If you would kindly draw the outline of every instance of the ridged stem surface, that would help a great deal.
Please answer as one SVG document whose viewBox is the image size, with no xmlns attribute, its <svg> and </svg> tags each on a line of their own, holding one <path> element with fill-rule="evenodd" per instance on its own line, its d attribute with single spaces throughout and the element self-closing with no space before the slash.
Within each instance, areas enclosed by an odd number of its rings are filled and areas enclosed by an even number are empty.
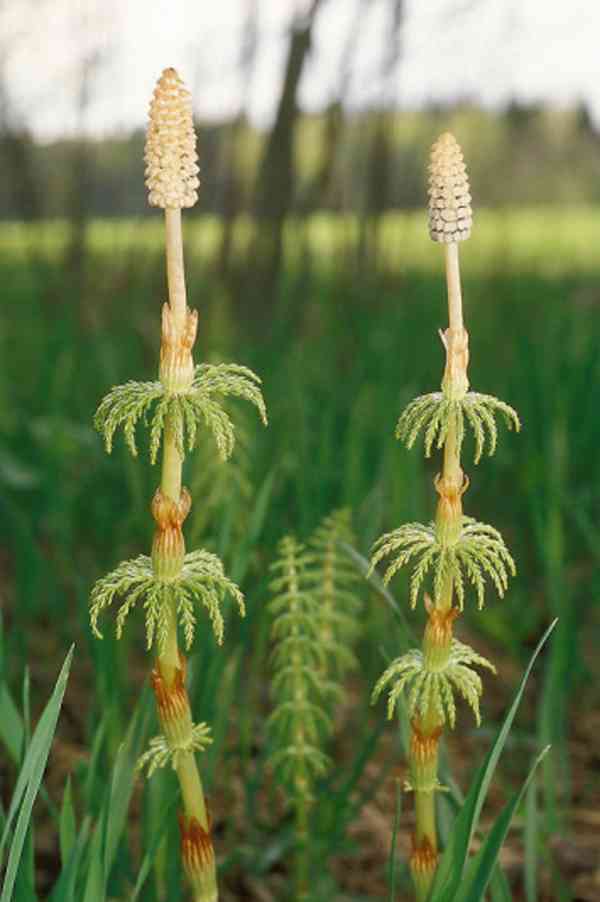
<svg viewBox="0 0 600 902">
<path fill-rule="evenodd" d="M 180 210 L 167 210 L 165 212 L 167 273 L 169 300 L 176 331 L 183 332 L 187 310 Z M 196 819 L 204 831 L 210 834 L 210 825 L 201 778 L 193 751 L 180 754 L 176 769 L 181 791 L 185 814 L 189 820 Z M 177 505 L 180 500 L 182 489 L 182 458 L 176 446 L 173 423 L 167 422 L 165 427 L 160 491 Z M 164 648 L 157 658 L 157 668 L 167 688 L 173 690 L 181 663 L 178 645 L 176 615 L 172 610 L 168 626 L 168 633 Z M 213 873 L 205 888 L 195 892 L 195 902 L 214 902 L 218 899 L 213 858 L 212 865 Z"/>
<path fill-rule="evenodd" d="M 169 302 L 177 328 L 182 331 L 187 307 L 181 217 L 181 209 L 165 209 L 166 238 L 166 255 Z"/>
<path fill-rule="evenodd" d="M 437 835 L 435 801 L 435 789 L 431 784 L 437 782 L 438 747 L 442 724 L 431 704 L 424 716 L 414 719 L 409 760 L 415 796 L 415 812 L 416 826 L 411 868 L 415 885 L 417 902 L 426 902 L 437 866 Z M 463 473 L 461 468 L 456 423 L 450 422 L 444 448 L 442 474 L 435 485 L 440 495 L 436 520 L 440 534 L 446 537 L 446 541 L 459 530 L 462 519 L 461 495 L 463 490 Z M 464 334 L 458 251 L 458 243 L 445 244 L 446 274 L 448 297 L 449 327 L 445 335 L 446 350 L 451 365 L 446 367 L 446 377 L 454 371 L 452 357 L 455 338 L 461 339 Z M 451 637 L 451 628 L 444 632 L 427 627 L 423 642 L 423 655 L 429 660 L 449 652 Z M 436 610 L 446 613 L 452 612 L 454 587 L 452 577 L 448 576 L 443 583 L 439 596 L 430 610 L 430 622 Z M 428 789 L 419 789 L 419 782 L 430 784 Z"/>
<path fill-rule="evenodd" d="M 463 330 L 462 300 L 459 264 L 459 245 L 456 243 L 445 244 L 446 275 L 448 298 L 449 322 L 449 328 L 452 330 Z"/>
</svg>

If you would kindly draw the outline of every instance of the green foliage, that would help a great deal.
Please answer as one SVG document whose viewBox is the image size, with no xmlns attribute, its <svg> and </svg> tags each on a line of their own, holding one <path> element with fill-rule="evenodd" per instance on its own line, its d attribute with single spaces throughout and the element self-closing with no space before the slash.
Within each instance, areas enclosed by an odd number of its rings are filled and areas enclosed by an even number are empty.
<svg viewBox="0 0 600 902">
<path fill-rule="evenodd" d="M 352 647 L 359 631 L 357 616 L 363 606 L 355 588 L 360 578 L 344 547 L 354 542 L 350 510 L 341 509 L 326 516 L 310 538 L 308 550 L 293 537 L 286 537 L 279 543 L 279 558 L 271 567 L 278 575 L 269 585 L 276 595 L 268 607 L 273 619 L 272 633 L 275 643 L 272 658 L 275 673 L 272 682 L 275 709 L 269 720 L 272 751 L 271 762 L 297 798 L 310 799 L 312 778 L 325 772 L 330 760 L 319 748 L 319 744 L 331 731 L 333 724 L 325 709 L 328 703 L 340 696 L 339 678 L 357 663 Z"/>
<path fill-rule="evenodd" d="M 145 423 L 151 407 L 156 400 L 163 398 L 164 394 L 164 389 L 161 382 L 146 382 L 128 381 L 127 383 L 112 388 L 110 392 L 103 398 L 94 416 L 94 426 L 103 435 L 107 453 L 112 453 L 114 434 L 118 428 L 122 428 L 127 446 L 133 456 L 137 456 L 137 447 L 135 437 L 135 429 L 140 418 L 144 418 Z M 155 461 L 158 448 L 151 446 L 151 458 Z"/>
<path fill-rule="evenodd" d="M 222 460 L 230 458 L 235 442 L 235 431 L 233 422 L 223 407 L 212 395 L 234 396 L 247 400 L 256 406 L 263 424 L 267 425 L 267 414 L 260 387 L 261 379 L 247 367 L 234 364 L 202 364 L 197 366 L 192 384 L 186 392 L 167 392 L 161 382 L 144 383 L 131 381 L 112 389 L 98 407 L 94 419 L 95 428 L 103 434 L 107 452 L 111 453 L 115 431 L 122 427 L 126 443 L 133 456 L 137 455 L 135 436 L 136 427 L 140 419 L 150 424 L 150 460 L 155 463 L 159 452 L 162 434 L 167 422 L 172 430 L 179 453 L 184 456 L 186 448 L 190 452 L 195 448 L 198 429 L 203 423 L 212 433 Z M 154 408 L 150 419 L 150 412 L 156 401 Z"/>
<path fill-rule="evenodd" d="M 454 902 L 464 877 L 471 842 L 477 828 L 481 812 L 499 759 L 506 742 L 533 666 L 539 654 L 556 625 L 556 619 L 547 629 L 531 657 L 508 712 L 484 761 L 476 773 L 460 811 L 456 818 L 447 844 L 437 869 L 428 902 Z M 495 862 L 499 849 L 498 845 L 493 854 L 492 864 Z"/>
<path fill-rule="evenodd" d="M 263 759 L 254 755 L 269 674 L 263 643 L 270 621 L 259 570 L 244 563 L 270 561 L 285 522 L 310 530 L 335 504 L 351 503 L 359 514 L 359 548 L 381 533 L 380 522 L 429 521 L 431 472 L 421 454 L 399 454 L 381 443 L 390 411 L 398 408 L 398 386 L 414 384 L 416 349 L 422 374 L 438 374 L 439 349 L 430 338 L 431 322 L 439 319 L 439 262 L 433 246 L 423 241 L 424 215 L 393 212 L 381 222 L 379 281 L 356 279 L 354 267 L 340 265 L 340 259 L 354 261 L 351 221 L 324 215 L 286 233 L 286 261 L 300 267 L 304 235 L 316 267 L 284 271 L 272 326 L 256 346 L 233 317 L 222 331 L 224 311 L 212 254 L 222 232 L 219 221 L 194 216 L 187 223 L 192 283 L 204 286 L 203 346 L 220 348 L 222 359 L 248 360 L 261 375 L 269 374 L 269 399 L 276 412 L 250 474 L 259 486 L 272 481 L 265 516 L 242 551 L 225 537 L 218 552 L 252 604 L 241 628 L 228 638 L 226 655 L 218 651 L 208 629 L 197 635 L 190 670 L 194 709 L 212 724 L 215 741 L 203 757 L 228 755 L 232 767 L 215 768 L 210 792 L 229 799 L 233 770 L 240 787 L 240 814 L 218 839 L 224 895 L 239 896 L 240 879 L 276 899 L 289 898 L 290 821 L 262 817 Z M 44 669 L 34 668 L 36 694 L 49 696 L 48 675 L 61 669 L 61 648 L 81 638 L 78 679 L 85 679 L 86 705 L 69 700 L 69 731 L 93 754 L 71 758 L 79 859 L 71 862 L 77 889 L 57 888 L 52 902 L 81 901 L 89 857 L 85 825 L 93 829 L 109 788 L 105 778 L 130 715 L 131 668 L 141 675 L 148 664 L 135 643 L 96 642 L 88 648 L 86 599 L 90 571 L 104 572 L 144 539 L 148 500 L 155 486 L 145 467 L 109 468 L 87 422 L 99 388 L 141 372 L 155 345 L 143 329 L 131 330 L 131 321 L 143 323 L 163 255 L 161 222 L 150 218 L 137 221 L 90 221 L 87 246 L 92 278 L 82 299 L 66 286 L 60 256 L 66 226 L 54 223 L 4 225 L 2 244 L 6 302 L 0 315 L 2 340 L 0 467 L 5 551 L 5 607 L 11 614 L 4 647 L 4 681 L 18 706 L 16 682 L 29 656 L 44 654 Z M 592 208 L 570 208 L 563 229 L 548 233 L 548 210 L 504 208 L 501 215 L 483 209 L 477 219 L 477 251 L 465 253 L 462 264 L 481 339 L 501 336 L 502 353 L 476 353 L 477 382 L 512 402 L 526 423 L 524 457 L 510 473 L 514 444 L 508 441 L 491 479 L 477 481 L 478 510 L 492 512 L 509 545 L 525 549 L 517 580 L 502 604 L 469 621 L 469 635 L 502 647 L 509 677 L 530 654 L 529 643 L 552 607 L 561 608 L 561 630 L 543 656 L 544 690 L 556 761 L 565 764 L 540 777 L 539 840 L 531 865 L 541 882 L 552 832 L 547 805 L 553 791 L 561 821 L 570 806 L 568 722 L 576 715 L 585 726 L 589 677 L 597 680 L 598 660 L 581 651 L 597 621 L 600 580 L 597 504 L 600 475 L 598 398 L 600 319 L 594 306 L 599 275 L 600 219 Z M 373 573 L 373 594 L 360 639 L 361 668 L 352 679 L 357 701 L 348 711 L 347 742 L 335 744 L 333 773 L 323 784 L 309 836 L 314 857 L 324 862 L 344 844 L 344 866 L 332 869 L 330 900 L 356 895 L 356 869 L 363 866 L 375 881 L 361 898 L 388 898 L 378 882 L 387 850 L 365 818 L 391 762 L 382 718 L 375 718 L 372 733 L 364 727 L 365 695 L 381 672 L 379 649 L 389 643 L 393 623 L 395 658 L 407 643 L 392 597 Z M 144 836 L 146 874 L 138 899 L 180 899 L 177 828 L 168 816 L 179 806 L 168 769 L 137 785 L 129 820 L 113 825 L 117 854 L 110 872 L 110 899 L 131 902 L 141 863 L 130 837 Z M 513 755 L 501 758 L 485 822 L 491 824 L 502 788 L 518 776 L 528 755 L 523 743 L 551 741 L 539 720 L 518 712 Z M 62 764 L 52 756 L 32 815 L 44 897 L 49 876 L 44 849 L 60 832 L 44 799 L 44 783 L 56 801 Z M 23 747 L 18 720 L 1 717 L 0 756 L 10 763 L 4 784 L 10 798 L 13 749 Z M 233 707 L 223 708 L 215 677 L 224 661 L 244 660 L 244 678 L 234 680 Z M 199 438 L 184 480 L 190 488 L 212 442 Z M 398 860 L 396 896 L 410 898 L 405 865 Z M 235 400 L 236 447 L 225 473 L 238 461 L 241 406 Z M 52 428 L 42 443 L 34 411 L 51 417 Z M 363 751 L 366 770 L 358 780 L 351 753 Z M 335 789 L 351 785 L 346 808 Z M 399 241 L 409 264 L 398 271 Z M 185 522 L 188 537 L 201 499 Z M 439 806 L 451 820 L 449 792 Z M 511 255 L 501 252 L 511 234 Z M 400 335 L 407 353 L 397 353 Z M 533 322 L 539 339 L 530 341 Z M 227 735 L 226 753 L 218 737 Z"/>
<path fill-rule="evenodd" d="M 138 759 L 137 769 L 141 771 L 146 769 L 148 779 L 152 776 L 155 771 L 170 763 L 173 769 L 177 768 L 182 755 L 197 752 L 203 752 L 213 741 L 210 735 L 210 727 L 204 722 L 193 725 L 189 737 L 184 741 L 175 744 L 173 740 L 168 740 L 163 734 L 153 737 L 150 741 L 148 750 Z"/>
<path fill-rule="evenodd" d="M 547 746 L 537 757 L 525 781 L 504 807 L 492 825 L 486 832 L 483 843 L 476 853 L 469 861 L 458 893 L 452 902 L 480 902 L 484 899 L 499 857 L 500 851 L 508 833 L 513 818 L 536 772 L 537 768 L 551 748 Z"/>
<path fill-rule="evenodd" d="M 342 545 L 354 546 L 355 539 L 351 524 L 351 513 L 349 509 L 343 509 L 326 516 L 309 541 L 311 552 L 309 566 L 306 570 L 305 581 L 311 592 L 317 597 L 320 622 L 320 642 L 330 667 L 335 666 L 340 677 L 349 669 L 357 666 L 357 660 L 352 648 L 361 629 L 357 618 L 363 605 L 355 589 L 361 578 Z"/>
<path fill-rule="evenodd" d="M 272 690 L 276 706 L 268 721 L 271 745 L 271 762 L 276 772 L 289 788 L 296 803 L 311 800 L 313 779 L 326 772 L 331 762 L 319 747 L 322 738 L 332 730 L 332 721 L 325 709 L 332 688 L 323 675 L 325 652 L 321 639 L 319 605 L 316 595 L 306 589 L 306 567 L 312 559 L 293 537 L 285 537 L 279 544 L 279 558 L 270 568 L 279 575 L 269 584 L 275 596 L 268 606 L 273 619 L 272 633 L 275 643 L 272 658 L 274 672 Z"/>
<path fill-rule="evenodd" d="M 481 678 L 469 665 L 484 667 L 495 673 L 495 667 L 487 660 L 465 644 L 453 639 L 447 664 L 442 669 L 432 670 L 427 668 L 423 653 L 417 649 L 413 649 L 395 660 L 384 672 L 375 685 L 372 697 L 374 703 L 383 690 L 393 683 L 389 691 L 387 708 L 388 718 L 392 719 L 398 698 L 406 690 L 408 713 L 411 718 L 417 715 L 424 717 L 428 711 L 434 711 L 442 723 L 447 723 L 454 729 L 456 718 L 454 691 L 458 691 L 472 709 L 478 726 L 480 722 L 479 701 L 482 692 Z"/>
<path fill-rule="evenodd" d="M 196 621 L 195 604 L 199 603 L 205 607 L 209 615 L 217 643 L 222 644 L 224 628 L 221 604 L 226 594 L 230 595 L 237 604 L 242 617 L 245 611 L 243 595 L 237 586 L 225 576 L 222 563 L 215 555 L 202 549 L 186 554 L 180 575 L 168 580 L 160 580 L 155 576 L 150 556 L 141 555 L 132 560 L 122 562 L 116 569 L 96 582 L 92 591 L 90 603 L 90 618 L 92 630 L 98 638 L 103 638 L 97 624 L 101 612 L 118 597 L 124 598 L 116 617 L 116 637 L 121 638 L 126 618 L 138 601 L 142 600 L 145 613 L 147 648 L 151 648 L 155 637 L 160 652 L 164 647 L 170 618 L 176 616 L 183 629 L 185 645 L 188 650 L 193 643 Z"/>
<path fill-rule="evenodd" d="M 16 821 L 10 844 L 0 901 L 9 902 L 14 898 L 13 891 L 22 854 L 29 829 L 33 806 L 40 787 L 54 735 L 71 667 L 74 647 L 72 646 L 61 669 L 50 698 L 43 711 L 24 757 L 8 812 L 3 818 L 3 829 L 0 841 L 0 863 L 3 863 L 3 852 L 11 835 L 12 823 Z"/>
<path fill-rule="evenodd" d="M 465 581 L 469 582 L 476 591 L 479 609 L 483 608 L 486 578 L 492 582 L 501 598 L 507 587 L 509 573 L 514 576 L 516 572 L 515 564 L 499 531 L 470 517 L 463 516 L 460 532 L 456 540 L 450 544 L 442 544 L 435 522 L 427 526 L 419 523 L 410 523 L 380 537 L 374 544 L 371 562 L 371 569 L 393 552 L 401 550 L 399 554 L 388 567 L 383 578 L 386 585 L 402 567 L 412 561 L 416 562 L 410 581 L 410 606 L 415 607 L 420 589 L 429 571 L 433 570 L 433 592 L 436 603 L 447 581 L 453 581 L 460 610 L 464 607 Z"/>
<path fill-rule="evenodd" d="M 416 398 L 409 404 L 400 417 L 396 427 L 396 437 L 404 442 L 409 449 L 413 446 L 420 432 L 424 430 L 424 444 L 426 457 L 430 456 L 434 444 L 437 449 L 441 449 L 445 443 L 450 425 L 454 424 L 456 428 L 458 451 L 459 455 L 465 435 L 465 421 L 472 430 L 475 438 L 474 463 L 479 463 L 487 441 L 488 455 L 492 456 L 495 451 L 497 442 L 496 412 L 502 414 L 508 428 L 519 431 L 521 424 L 516 411 L 506 403 L 492 396 L 469 391 L 461 400 L 451 400 L 442 392 L 434 392 Z"/>
<path fill-rule="evenodd" d="M 216 533 L 224 533 L 242 542 L 247 534 L 249 516 L 255 489 L 252 478 L 253 457 L 250 452 L 253 441 L 253 433 L 245 410 L 240 410 L 236 419 L 235 454 L 227 461 L 223 460 L 215 444 L 208 442 L 199 442 L 192 462 L 189 468 L 186 481 L 193 498 L 201 499 L 201 503 L 193 506 L 190 516 L 186 522 L 186 528 L 190 543 L 194 544 L 209 533 L 213 539 Z"/>
</svg>

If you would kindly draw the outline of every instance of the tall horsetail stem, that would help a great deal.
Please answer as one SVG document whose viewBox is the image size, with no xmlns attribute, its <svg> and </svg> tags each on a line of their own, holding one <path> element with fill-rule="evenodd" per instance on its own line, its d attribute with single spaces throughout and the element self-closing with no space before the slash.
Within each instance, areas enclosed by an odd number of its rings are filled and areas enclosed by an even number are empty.
<svg viewBox="0 0 600 902">
<path fill-rule="evenodd" d="M 183 807 L 179 816 L 182 862 L 195 902 L 216 902 L 218 894 L 210 818 L 195 755 L 212 742 L 206 723 L 193 724 L 186 684 L 186 661 L 178 645 L 178 624 L 182 629 L 186 649 L 193 643 L 197 604 L 206 608 L 218 644 L 223 640 L 224 622 L 220 603 L 229 595 L 244 615 L 244 599 L 239 589 L 225 574 L 220 559 L 203 549 L 186 553 L 182 527 L 191 507 L 192 497 L 182 483 L 183 456 L 195 447 L 197 431 L 206 426 L 213 435 L 221 457 L 228 458 L 234 447 L 234 426 L 225 410 L 213 395 L 236 395 L 252 402 L 266 425 L 266 412 L 258 377 L 248 368 L 234 364 L 194 365 L 192 354 L 197 328 L 197 313 L 187 307 L 182 235 L 181 210 L 196 203 L 199 181 L 190 95 L 174 69 L 165 69 L 157 84 L 150 107 L 145 156 L 149 203 L 165 210 L 168 301 L 162 309 L 159 381 L 147 383 L 131 382 L 113 388 L 100 404 L 94 421 L 110 453 L 115 432 L 120 426 L 131 453 L 137 455 L 135 432 L 138 421 L 150 422 L 150 458 L 153 463 L 162 449 L 161 480 L 150 507 L 156 525 L 151 554 L 124 562 L 94 585 L 91 598 L 91 625 L 99 638 L 98 617 L 118 596 L 123 600 L 116 616 L 117 637 L 121 636 L 126 618 L 138 601 L 143 602 L 148 650 L 156 644 L 156 662 L 151 677 L 162 734 L 152 739 L 138 766 L 150 775 L 169 763 L 178 777 Z"/>
<path fill-rule="evenodd" d="M 429 524 L 409 523 L 383 536 L 374 544 L 371 567 L 395 553 L 384 574 L 386 584 L 404 565 L 411 565 L 410 600 L 413 608 L 428 579 L 432 594 L 423 593 L 428 618 L 421 649 L 413 649 L 391 663 L 374 687 L 373 699 L 388 689 L 388 716 L 392 718 L 397 700 L 405 690 L 411 724 L 408 790 L 414 792 L 416 829 L 413 836 L 410 863 L 417 902 L 426 902 L 438 862 L 435 793 L 443 788 L 438 779 L 438 745 L 445 725 L 454 728 L 456 717 L 455 692 L 462 696 L 472 709 L 478 725 L 482 680 L 472 665 L 496 671 L 492 664 L 453 636 L 453 624 L 462 611 L 467 588 L 475 591 L 479 609 L 483 606 L 486 588 L 490 582 L 502 598 L 515 565 L 498 530 L 463 514 L 462 499 L 470 483 L 461 468 L 461 453 L 466 426 L 472 430 L 475 442 L 474 459 L 477 464 L 485 447 L 493 455 L 497 439 L 496 412 L 502 415 L 508 427 L 521 428 L 518 416 L 510 406 L 492 396 L 468 391 L 469 337 L 463 322 L 458 243 L 469 238 L 472 224 L 471 195 L 462 153 L 452 134 L 444 133 L 432 147 L 429 171 L 429 228 L 431 240 L 444 244 L 449 318 L 448 328 L 440 334 L 447 358 L 440 391 L 414 399 L 399 418 L 395 434 L 410 448 L 423 431 L 425 455 L 429 456 L 433 447 L 443 451 L 442 470 L 433 481 L 438 497 L 435 520 Z"/>
</svg>

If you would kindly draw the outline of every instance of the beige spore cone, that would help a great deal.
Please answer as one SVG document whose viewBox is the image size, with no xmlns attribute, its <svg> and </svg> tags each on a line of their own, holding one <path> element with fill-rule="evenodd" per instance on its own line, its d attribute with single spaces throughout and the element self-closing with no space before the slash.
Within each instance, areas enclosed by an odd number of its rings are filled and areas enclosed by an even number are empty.
<svg viewBox="0 0 600 902">
<path fill-rule="evenodd" d="M 429 170 L 429 232 L 432 240 L 441 243 L 452 243 L 464 240 L 470 236 L 472 223 L 471 194 L 462 152 L 454 136 L 448 132 L 444 132 L 432 146 Z"/>
<path fill-rule="evenodd" d="M 144 157 L 146 165 L 145 173 L 150 205 L 167 209 L 180 209 L 193 206 L 198 198 L 197 190 L 199 186 L 196 146 L 196 138 L 193 125 L 191 96 L 175 69 L 168 68 L 163 71 L 154 91 L 149 111 L 149 122 Z"/>
</svg>

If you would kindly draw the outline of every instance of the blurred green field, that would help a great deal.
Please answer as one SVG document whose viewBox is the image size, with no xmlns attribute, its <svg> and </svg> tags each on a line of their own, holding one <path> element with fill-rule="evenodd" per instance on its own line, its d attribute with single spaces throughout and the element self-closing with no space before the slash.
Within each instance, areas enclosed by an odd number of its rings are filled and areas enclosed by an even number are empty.
<svg viewBox="0 0 600 902">
<path fill-rule="evenodd" d="M 439 385 L 444 359 L 436 329 L 446 326 L 442 254 L 427 236 L 424 215 L 393 213 L 384 218 L 366 257 L 356 220 L 321 216 L 291 222 L 286 233 L 286 261 L 274 311 L 248 310 L 241 279 L 235 291 L 214 266 L 221 228 L 217 219 L 192 219 L 185 225 L 189 303 L 201 315 L 196 358 L 247 363 L 262 376 L 271 425 L 265 431 L 241 410 L 242 448 L 232 464 L 218 465 L 205 448 L 186 462 L 186 481 L 193 489 L 194 507 L 185 527 L 191 542 L 217 551 L 248 597 L 248 617 L 241 625 L 231 619 L 224 649 L 216 650 L 208 633 L 197 641 L 191 660 L 193 707 L 214 726 L 215 743 L 203 761 L 212 802 L 225 899 L 283 899 L 291 826 L 265 769 L 264 722 L 268 708 L 267 568 L 278 540 L 289 530 L 304 539 L 334 507 L 351 506 L 361 554 L 386 527 L 433 516 L 436 463 L 394 442 L 393 427 L 406 401 Z M 3 804 L 8 802 L 19 750 L 7 744 L 9 710 L 26 731 L 29 677 L 34 715 L 46 699 L 71 641 L 76 643 L 75 659 L 46 780 L 19 875 L 20 899 L 32 899 L 34 872 L 39 898 L 46 898 L 61 868 L 57 836 L 64 789 L 69 772 L 81 845 L 73 883 L 84 902 L 94 900 L 94 825 L 102 822 L 115 755 L 138 706 L 128 753 L 156 730 L 147 693 L 139 700 L 149 668 L 140 617 L 132 617 L 124 640 L 116 644 L 108 623 L 103 643 L 90 637 L 86 605 L 92 581 L 122 559 L 148 550 L 153 526 L 147 509 L 158 478 L 143 452 L 134 462 L 119 442 L 109 458 L 90 423 L 98 401 L 117 382 L 155 378 L 161 304 L 165 295 L 160 218 L 141 221 L 97 221 L 90 226 L 83 279 L 74 279 L 63 262 L 68 230 L 60 223 L 0 227 L 0 271 L 4 297 L 0 312 L 0 515 L 3 599 L 1 739 L 6 745 Z M 472 482 L 466 503 L 469 512 L 501 529 L 520 569 L 504 602 L 490 598 L 484 613 L 467 610 L 463 630 L 498 663 L 499 679 L 486 681 L 483 730 L 476 734 L 462 711 L 467 748 L 452 740 L 458 782 L 482 752 L 536 640 L 554 615 L 560 618 L 555 637 L 530 687 L 510 752 L 501 763 L 500 795 L 519 782 L 537 748 L 551 742 L 534 806 L 519 818 L 511 841 L 517 864 L 506 864 L 516 900 L 585 900 L 586 867 L 572 874 L 561 857 L 562 842 L 599 844 L 587 815 L 600 805 L 600 773 L 592 752 L 598 697 L 600 482 L 600 211 L 591 208 L 482 211 L 462 254 L 466 323 L 471 335 L 471 385 L 508 401 L 522 415 L 523 432 L 502 435 L 495 460 L 465 465 Z M 384 728 L 382 707 L 369 708 L 370 688 L 402 627 L 384 596 L 364 584 L 365 614 L 360 673 L 351 678 L 334 745 L 336 772 L 323 783 L 314 854 L 334 864 L 322 870 L 317 898 L 376 900 L 385 894 L 386 837 L 368 828 L 367 810 L 391 825 L 394 792 L 390 776 L 401 755 L 394 725 Z M 143 890 L 144 900 L 182 899 L 178 875 L 169 864 L 178 829 L 163 812 L 175 804 L 172 775 L 160 773 L 145 793 L 134 787 L 128 826 L 110 822 L 116 838 L 104 872 L 109 899 L 130 900 L 144 848 L 163 843 Z M 405 577 L 398 576 L 390 588 L 418 633 L 424 616 L 407 611 Z M 251 224 L 239 222 L 234 241 L 241 257 Z"/>
<path fill-rule="evenodd" d="M 513 272 L 531 271 L 542 277 L 574 275 L 581 278 L 596 273 L 600 265 L 594 250 L 600 240 L 600 216 L 596 207 L 554 205 L 546 207 L 519 207 L 477 211 L 477 226 L 463 256 L 462 267 L 466 273 L 492 274 L 500 270 Z M 307 219 L 291 219 L 287 226 L 286 260 L 291 269 L 304 264 L 307 251 L 316 269 L 331 270 L 340 253 L 351 254 L 359 239 L 360 224 L 355 216 L 318 213 Z M 426 212 L 392 212 L 381 216 L 377 241 L 378 262 L 389 273 L 422 271 L 429 273 L 438 265 L 439 249 L 425 238 Z M 140 219 L 92 220 L 87 231 L 88 251 L 94 263 L 113 268 L 126 268 L 134 254 L 149 255 L 162 249 L 163 227 L 159 216 Z M 38 223 L 3 223 L 0 232 L 0 253 L 5 263 L 28 260 L 32 255 L 50 264 L 61 262 L 69 239 L 69 227 L 66 221 L 55 220 Z M 212 265 L 221 236 L 223 226 L 219 217 L 192 215 L 186 218 L 186 245 L 197 264 Z M 241 216 L 234 227 L 234 245 L 239 255 L 246 250 L 252 229 L 251 220 Z"/>
</svg>

